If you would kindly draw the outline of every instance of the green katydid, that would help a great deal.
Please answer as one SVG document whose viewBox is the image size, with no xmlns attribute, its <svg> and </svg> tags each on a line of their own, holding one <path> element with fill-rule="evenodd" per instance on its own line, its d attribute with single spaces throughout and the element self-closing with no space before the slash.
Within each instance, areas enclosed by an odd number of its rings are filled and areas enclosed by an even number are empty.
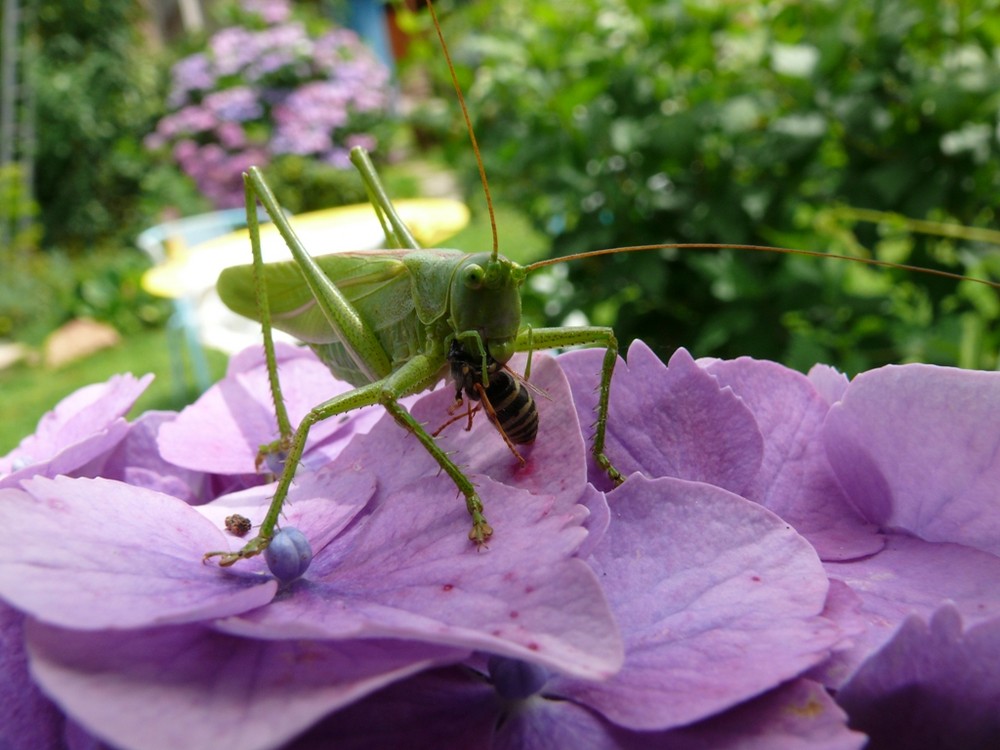
<svg viewBox="0 0 1000 750">
<path fill-rule="evenodd" d="M 531 267 L 523 267 L 494 251 L 469 255 L 455 250 L 421 250 L 389 200 L 365 150 L 356 147 L 350 157 L 359 170 L 386 231 L 387 242 L 399 249 L 336 254 L 313 258 L 300 243 L 259 171 L 251 167 L 245 178 L 254 265 L 229 268 L 220 275 L 218 289 L 223 301 L 238 313 L 261 319 L 281 438 L 270 449 L 287 453 L 271 506 L 254 539 L 236 553 L 220 554 L 223 566 L 264 551 L 272 536 L 312 424 L 363 406 L 381 404 L 401 426 L 413 433 L 463 493 L 473 523 L 469 538 L 480 546 L 493 535 L 474 485 L 397 400 L 430 387 L 440 380 L 449 367 L 448 356 L 453 342 L 480 364 L 486 386 L 489 368 L 506 363 L 515 352 L 588 344 L 607 347 L 601 385 L 600 414 L 592 452 L 614 481 L 622 480 L 603 451 L 610 382 L 618 349 L 612 329 L 600 327 L 528 329 L 521 324 L 520 289 Z M 283 409 L 270 334 L 272 323 L 310 345 L 336 376 L 354 385 L 355 389 L 313 408 L 293 434 Z M 293 261 L 263 265 L 254 205 L 259 198 L 292 252 Z"/>
<path fill-rule="evenodd" d="M 219 278 L 218 289 L 223 301 L 235 311 L 262 322 L 266 357 L 281 438 L 261 450 L 282 454 L 284 462 L 271 504 L 254 538 L 236 553 L 213 552 L 223 566 L 263 552 L 274 536 L 283 503 L 295 475 L 312 424 L 364 406 L 380 404 L 427 449 L 463 495 L 473 523 L 468 538 L 482 546 L 493 534 L 474 484 L 398 400 L 431 387 L 447 374 L 455 346 L 476 374 L 488 386 L 488 375 L 520 352 L 583 345 L 605 347 L 592 452 L 597 462 L 616 483 L 623 479 L 604 450 L 611 382 L 619 347 L 611 327 L 528 328 L 521 321 L 520 289 L 530 272 L 555 263 L 606 254 L 671 248 L 688 249 L 720 248 L 813 255 L 926 272 L 963 280 L 960 275 L 867 259 L 791 249 L 741 245 L 658 244 L 607 249 L 546 260 L 522 266 L 500 255 L 488 186 L 471 125 L 468 130 L 477 159 L 493 227 L 493 250 L 472 254 L 443 249 L 421 249 L 396 212 L 365 150 L 355 147 L 350 158 L 359 171 L 391 249 L 313 257 L 304 249 L 258 169 L 252 167 L 244 177 L 253 264 L 225 270 Z M 314 407 L 293 432 L 283 405 L 271 337 L 272 324 L 307 343 L 337 376 L 356 388 Z M 263 265 L 256 209 L 259 200 L 292 252 L 293 261 Z M 455 86 L 467 124 L 469 119 L 457 80 Z"/>
</svg>

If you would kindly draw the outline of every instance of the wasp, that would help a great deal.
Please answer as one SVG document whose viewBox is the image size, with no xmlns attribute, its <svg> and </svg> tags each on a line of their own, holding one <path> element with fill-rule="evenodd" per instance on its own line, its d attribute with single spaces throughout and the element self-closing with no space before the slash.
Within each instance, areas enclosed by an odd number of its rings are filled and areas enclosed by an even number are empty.
<svg viewBox="0 0 1000 750">
<path fill-rule="evenodd" d="M 464 402 L 463 397 L 468 398 L 469 406 L 468 416 L 470 428 L 472 416 L 481 406 L 515 457 L 524 465 L 524 459 L 515 446 L 532 444 L 537 436 L 539 422 L 537 406 L 528 384 L 492 357 L 488 357 L 485 369 L 480 358 L 472 354 L 456 339 L 451 345 L 448 356 L 451 377 L 456 387 L 455 403 L 450 411 L 455 412 Z M 461 416 L 446 422 L 434 435 L 439 434 L 443 428 Z M 478 402 L 477 407 L 472 407 L 472 402 Z"/>
</svg>

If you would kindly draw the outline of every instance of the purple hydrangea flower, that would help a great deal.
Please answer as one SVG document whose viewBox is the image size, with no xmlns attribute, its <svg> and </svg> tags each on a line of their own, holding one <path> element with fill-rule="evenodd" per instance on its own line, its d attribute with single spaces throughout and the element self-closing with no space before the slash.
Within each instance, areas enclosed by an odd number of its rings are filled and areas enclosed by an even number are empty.
<svg viewBox="0 0 1000 750">
<path fill-rule="evenodd" d="M 561 440 L 533 448 L 527 470 L 520 467 L 487 422 L 480 420 L 464 461 L 490 501 L 491 518 L 506 540 L 480 555 L 468 545 L 468 513 L 429 455 L 391 420 L 381 420 L 368 435 L 357 435 L 330 465 L 300 471 L 283 522 L 301 528 L 316 550 L 306 576 L 280 589 L 258 560 L 225 571 L 200 559 L 207 550 L 234 548 L 243 542 L 223 533 L 223 517 L 237 510 L 259 524 L 269 500 L 270 487 L 254 487 L 195 508 L 175 497 L 110 480 L 37 479 L 0 494 L 0 514 L 15 542 L 0 552 L 0 596 L 34 620 L 26 636 L 34 677 L 48 695 L 96 735 L 117 745 L 151 747 L 209 747 L 222 736 L 248 742 L 250 747 L 275 747 L 330 712 L 391 681 L 436 664 L 459 661 L 475 649 L 536 661 L 566 675 L 605 678 L 622 664 L 621 641 L 596 575 L 575 556 L 588 535 L 583 525 L 589 512 L 576 501 L 589 496 L 584 473 L 584 448 L 566 384 L 552 360 L 537 367 L 538 383 L 556 398 L 544 411 L 553 424 L 563 424 Z M 414 408 L 418 417 L 442 419 L 453 395 L 447 388 L 422 399 Z M 471 441 L 460 429 L 442 438 L 450 450 Z M 384 464 L 386 455 L 397 457 L 378 482 L 364 467 Z"/>
<path fill-rule="evenodd" d="M 652 475 L 694 478 L 736 490 L 778 513 L 810 541 L 820 555 L 833 585 L 827 615 L 852 636 L 816 674 L 830 687 L 839 687 L 873 663 L 889 664 L 873 656 L 914 616 L 927 620 L 944 604 L 951 603 L 971 625 L 986 628 L 1000 619 L 1000 564 L 996 543 L 1000 509 L 995 490 L 1000 464 L 995 426 L 1000 418 L 1000 375 L 921 365 L 882 368 L 859 376 L 850 383 L 827 368 L 814 369 L 808 379 L 772 363 L 749 360 L 695 362 L 679 351 L 666 369 L 638 342 L 615 373 L 607 453 L 624 457 L 618 464 Z M 600 352 L 578 352 L 560 359 L 572 382 L 578 411 L 592 409 Z M 991 694 L 988 678 L 970 673 L 965 684 L 938 685 L 943 695 L 960 695 L 962 690 Z M 943 725 L 960 719 L 943 708 Z M 601 480 L 592 466 L 593 481 Z"/>
<path fill-rule="evenodd" d="M 286 0 L 245 0 L 242 4 L 243 10 L 257 15 L 265 22 L 271 24 L 276 24 L 285 22 L 291 16 L 291 8 L 290 3 Z"/>
<path fill-rule="evenodd" d="M 152 380 L 152 374 L 139 379 L 127 374 L 113 377 L 105 383 L 88 386 L 68 396 L 42 417 L 34 434 L 28 436 L 11 452 L 0 459 L 0 488 L 17 486 L 21 481 L 33 476 L 99 476 L 107 458 L 128 432 L 129 426 L 123 417 Z"/>
<path fill-rule="evenodd" d="M 232 361 L 226 378 L 181 414 L 150 412 L 103 452 L 91 478 L 40 471 L 0 490 L 0 520 L 9 534 L 0 551 L 0 675 L 11 703 L 0 739 L 14 747 L 57 747 L 68 740 L 139 748 L 212 747 L 234 742 L 249 748 L 407 747 L 759 748 L 860 748 L 867 734 L 886 745 L 937 736 L 989 747 L 996 737 L 997 671 L 991 667 L 1000 620 L 995 479 L 1000 376 L 921 366 L 885 368 L 848 380 L 826 367 L 804 376 L 754 359 L 696 362 L 682 350 L 666 365 L 636 343 L 614 374 L 607 452 L 630 477 L 614 489 L 589 461 L 578 415 L 591 424 L 601 351 L 539 358 L 532 374 L 542 428 L 522 467 L 486 418 L 452 424 L 438 438 L 479 488 L 496 535 L 481 553 L 467 543 L 468 516 L 454 486 L 415 439 L 376 409 L 316 426 L 280 522 L 302 531 L 314 556 L 298 579 L 277 582 L 259 557 L 226 569 L 201 562 L 205 551 L 237 549 L 244 541 L 225 532 L 225 519 L 236 513 L 260 524 L 274 488 L 254 469 L 258 447 L 276 438 L 260 354 L 249 350 Z M 278 358 L 294 422 L 313 405 L 343 390 L 307 350 L 283 347 Z M 434 429 L 448 421 L 451 386 L 406 400 L 416 419 Z M 907 735 L 898 726 L 918 715 L 927 734 Z"/>
<path fill-rule="evenodd" d="M 203 106 L 221 120 L 229 122 L 241 122 L 256 119 L 263 115 L 263 108 L 255 91 L 247 86 L 238 86 L 208 94 L 203 101 Z"/>
<path fill-rule="evenodd" d="M 995 618 L 963 631 L 961 617 L 954 607 L 946 605 L 932 615 L 929 623 L 916 615 L 910 615 L 881 649 L 865 662 L 838 694 L 838 700 L 849 712 L 854 726 L 868 734 L 878 748 L 942 747 L 992 748 L 1000 737 L 1000 671 L 996 667 L 996 656 L 1000 651 L 1000 618 Z"/>
<path fill-rule="evenodd" d="M 882 647 L 909 616 L 916 615 L 927 622 L 944 603 L 950 602 L 965 621 L 973 626 L 1000 618 L 1000 536 L 1000 498 L 995 491 L 1000 479 L 1000 437 L 995 426 L 1000 418 L 1000 374 L 921 365 L 884 367 L 856 377 L 829 411 L 822 436 L 829 460 L 852 507 L 867 521 L 882 529 L 886 547 L 875 556 L 826 563 L 830 578 L 846 582 L 859 596 L 859 611 L 867 627 L 830 677 L 832 685 L 850 673 L 874 649 Z"/>
<path fill-rule="evenodd" d="M 211 63 L 206 55 L 201 52 L 187 57 L 176 63 L 172 71 L 172 87 L 168 99 L 168 104 L 172 107 L 179 107 L 192 99 L 192 94 L 208 90 L 215 84 L 216 74 Z"/>
<path fill-rule="evenodd" d="M 285 19 L 290 9 L 287 3 L 260 3 L 250 10 L 250 16 L 263 17 L 267 25 L 261 29 L 259 21 L 247 21 L 253 28 L 231 25 L 210 37 L 207 50 L 188 57 L 175 64 L 168 105 L 172 110 L 143 141 L 148 149 L 173 148 L 173 158 L 218 208 L 240 206 L 245 198 L 241 174 L 251 164 L 264 167 L 278 154 L 303 154 L 344 169 L 350 164 L 345 159 L 350 147 L 348 139 L 374 147 L 377 139 L 366 129 L 388 111 L 389 72 L 350 30 L 336 29 L 312 35 L 303 22 Z"/>
<path fill-rule="evenodd" d="M 522 700 L 503 699 L 485 671 L 468 667 L 451 667 L 428 671 L 398 683 L 331 716 L 293 745 L 294 750 L 321 750 L 330 746 L 350 750 L 403 746 L 417 750 L 435 750 L 448 747 L 505 750 L 558 747 L 585 750 L 705 750 L 798 750 L 805 747 L 827 750 L 860 750 L 865 744 L 865 736 L 846 727 L 844 714 L 818 682 L 795 680 L 717 716 L 683 728 L 658 732 L 635 732 L 621 729 L 574 700 L 546 698 L 544 690 Z"/>
</svg>

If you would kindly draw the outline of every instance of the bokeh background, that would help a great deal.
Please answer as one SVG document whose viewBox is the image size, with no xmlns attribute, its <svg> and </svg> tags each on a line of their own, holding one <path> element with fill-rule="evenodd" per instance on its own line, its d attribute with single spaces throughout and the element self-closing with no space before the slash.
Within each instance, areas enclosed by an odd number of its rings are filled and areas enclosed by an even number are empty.
<svg viewBox="0 0 1000 750">
<path fill-rule="evenodd" d="M 522 261 L 623 245 L 669 242 L 760 243 L 882 259 L 993 279 L 1000 277 L 1000 237 L 996 213 L 1000 191 L 1000 1 L 861 0 L 827 3 L 666 0 L 443 0 L 436 4 L 481 148 L 497 212 L 502 252 Z M 259 164 L 282 204 L 294 214 L 366 200 L 345 153 L 354 144 L 371 148 L 393 197 L 459 196 L 473 212 L 471 224 L 445 244 L 473 251 L 491 246 L 483 192 L 443 55 L 421 2 L 70 0 L 3 0 L 0 136 L 0 409 L 0 452 L 7 452 L 63 394 L 121 370 L 160 374 L 139 408 L 178 408 L 204 386 L 172 360 L 175 303 L 144 290 L 141 278 L 156 260 L 140 248 L 140 234 L 167 221 L 242 206 L 240 172 Z M 666 357 L 680 345 L 701 356 L 772 358 L 804 370 L 821 361 L 852 373 L 887 363 L 916 361 L 996 369 L 998 294 L 980 285 L 829 260 L 723 252 L 659 251 L 563 264 L 532 277 L 525 293 L 525 314 L 534 325 L 613 324 L 624 345 L 638 336 Z M 75 359 L 60 358 L 53 337 L 68 330 L 79 340 L 96 322 L 108 347 Z M 211 376 L 222 374 L 225 355 L 207 351 Z"/>
</svg>

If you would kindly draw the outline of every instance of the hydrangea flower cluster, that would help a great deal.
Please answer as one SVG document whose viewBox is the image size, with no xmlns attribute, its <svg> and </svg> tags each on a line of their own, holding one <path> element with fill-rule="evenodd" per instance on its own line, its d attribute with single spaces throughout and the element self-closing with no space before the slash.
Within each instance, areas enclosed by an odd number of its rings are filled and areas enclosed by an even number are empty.
<svg viewBox="0 0 1000 750">
<path fill-rule="evenodd" d="M 331 29 L 319 35 L 311 34 L 304 23 L 293 19 L 286 0 L 271 0 L 246 6 L 243 11 L 254 26 L 229 26 L 212 35 L 205 50 L 182 59 L 174 65 L 168 103 L 170 110 L 144 142 L 148 149 L 170 148 L 175 162 L 196 182 L 200 190 L 219 208 L 242 206 L 244 199 L 241 175 L 250 165 L 266 166 L 276 154 L 299 154 L 342 169 L 349 166 L 349 150 L 357 144 L 374 150 L 377 138 L 368 130 L 385 116 L 390 102 L 389 72 L 349 29 Z"/>
<path fill-rule="evenodd" d="M 315 427 L 281 523 L 304 533 L 315 555 L 299 579 L 279 584 L 257 558 L 223 569 L 202 559 L 208 551 L 237 549 L 244 541 L 226 532 L 226 518 L 237 513 L 259 524 L 273 487 L 254 467 L 257 448 L 275 437 L 262 359 L 252 350 L 233 358 L 227 376 L 184 412 L 148 412 L 129 424 L 122 416 L 147 382 L 125 375 L 69 396 L 12 454 L 0 460 L 0 693 L 0 747 L 240 748 L 728 748 L 995 747 L 1000 739 L 1000 441 L 1000 374 L 917 365 L 880 368 L 851 380 L 822 365 L 805 376 L 771 362 L 694 360 L 681 349 L 665 364 L 638 341 L 618 365 L 613 382 L 607 451 L 628 479 L 613 489 L 590 459 L 581 425 L 592 423 L 602 352 L 590 350 L 537 359 L 532 371 L 542 430 L 520 466 L 487 420 L 451 425 L 439 438 L 478 485 L 495 534 L 485 551 L 470 546 L 465 505 L 421 445 L 376 407 Z M 309 351 L 281 348 L 280 367 L 293 420 L 347 386 L 334 381 Z M 434 428 L 448 420 L 451 386 L 406 399 L 414 417 Z"/>
</svg>

